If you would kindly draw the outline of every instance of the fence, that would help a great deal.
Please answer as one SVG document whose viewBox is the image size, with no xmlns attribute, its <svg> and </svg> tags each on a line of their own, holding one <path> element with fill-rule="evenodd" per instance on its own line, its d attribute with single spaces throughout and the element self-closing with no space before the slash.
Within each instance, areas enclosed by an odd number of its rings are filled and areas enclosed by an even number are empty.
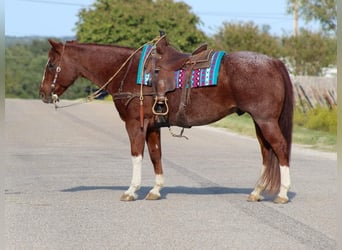
<svg viewBox="0 0 342 250">
<path fill-rule="evenodd" d="M 312 109 L 318 107 L 327 107 L 330 109 L 334 108 L 337 104 L 337 91 L 336 93 L 337 85 L 337 77 L 322 77 L 300 76 L 292 76 L 291 79 L 294 86 L 295 97 L 297 106 L 301 108 L 304 113 L 309 109 Z"/>
</svg>

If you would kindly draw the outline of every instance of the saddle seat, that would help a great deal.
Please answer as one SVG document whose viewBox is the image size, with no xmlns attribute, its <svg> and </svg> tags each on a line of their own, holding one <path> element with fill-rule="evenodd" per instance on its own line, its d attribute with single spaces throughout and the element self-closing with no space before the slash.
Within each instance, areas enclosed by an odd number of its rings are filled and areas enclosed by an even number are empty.
<svg viewBox="0 0 342 250">
<path fill-rule="evenodd" d="M 203 58 L 198 56 L 205 52 L 203 51 L 207 51 L 207 44 L 202 44 L 190 54 L 180 52 L 174 49 L 169 49 L 167 53 L 160 58 L 159 64 L 160 68 L 161 68 L 168 71 L 175 71 L 181 69 L 186 64 L 190 61 L 192 62 L 196 62 L 198 60 L 194 58 Z M 205 55 L 203 59 L 207 60 Z"/>
<path fill-rule="evenodd" d="M 207 50 L 208 44 L 204 43 L 205 44 L 202 44 L 192 52 L 192 55 L 196 55 L 206 50 Z"/>
</svg>

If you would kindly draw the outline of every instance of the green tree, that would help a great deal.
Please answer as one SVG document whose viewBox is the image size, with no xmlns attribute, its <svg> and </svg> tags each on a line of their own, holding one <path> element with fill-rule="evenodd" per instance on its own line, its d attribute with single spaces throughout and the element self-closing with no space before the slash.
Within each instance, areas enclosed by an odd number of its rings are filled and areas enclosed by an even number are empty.
<svg viewBox="0 0 342 250">
<path fill-rule="evenodd" d="M 47 54 L 50 47 L 49 43 L 45 40 L 35 40 L 28 42 L 24 39 L 24 43 L 20 43 L 10 46 L 5 49 L 5 58 L 6 62 L 5 75 L 5 89 L 7 98 L 38 98 L 38 91 L 42 78 L 47 60 Z M 85 88 L 90 85 L 90 82 L 84 79 L 80 79 L 77 83 L 72 86 L 63 96 L 63 98 L 70 99 L 78 98 L 86 96 Z"/>
<path fill-rule="evenodd" d="M 39 58 L 35 57 L 34 54 L 23 45 L 18 45 L 10 48 L 6 48 L 5 55 L 6 60 L 5 79 L 6 84 L 5 87 L 6 93 L 6 97 L 10 97 L 31 98 L 38 95 L 38 90 L 39 84 L 42 78 L 42 73 L 38 79 L 35 79 L 37 69 L 34 69 Z M 46 62 L 46 58 L 41 68 L 42 71 L 44 66 L 43 66 Z"/>
<path fill-rule="evenodd" d="M 225 22 L 219 29 L 217 35 L 216 33 L 213 37 L 212 45 L 217 49 L 221 49 L 228 52 L 239 51 L 245 50 L 258 52 L 277 57 L 281 55 L 281 48 L 279 39 L 270 35 L 268 26 L 264 26 L 260 29 L 257 25 L 252 22 L 247 22 L 231 23 Z"/>
<path fill-rule="evenodd" d="M 197 45 L 206 40 L 205 34 L 196 27 L 200 24 L 200 19 L 195 14 L 191 12 L 191 7 L 184 3 L 171 0 L 98 0 L 88 9 L 82 9 L 79 13 L 79 20 L 76 25 L 77 39 L 82 42 L 89 42 L 113 44 L 123 45 L 133 47 L 138 47 L 154 38 L 159 34 L 159 29 L 166 32 L 170 41 L 182 50 L 189 52 Z"/>
<path fill-rule="evenodd" d="M 318 76 L 322 74 L 322 69 L 332 65 L 336 65 L 337 42 L 336 38 L 332 38 L 323 34 L 319 32 L 313 32 L 303 29 L 302 28 L 298 36 L 284 37 L 283 36 L 282 41 L 284 48 L 284 52 L 283 56 L 286 60 L 290 66 L 289 68 L 293 74 L 298 75 L 314 75 Z"/>
<path fill-rule="evenodd" d="M 299 16 L 303 18 L 308 22 L 313 21 L 317 21 L 320 23 L 323 30 L 329 32 L 334 32 L 336 35 L 337 19 L 337 0 L 323 0 L 325 1 L 319 0 L 288 0 L 287 5 L 287 12 L 292 14 L 293 10 L 293 6 L 296 5 L 297 7 Z"/>
</svg>

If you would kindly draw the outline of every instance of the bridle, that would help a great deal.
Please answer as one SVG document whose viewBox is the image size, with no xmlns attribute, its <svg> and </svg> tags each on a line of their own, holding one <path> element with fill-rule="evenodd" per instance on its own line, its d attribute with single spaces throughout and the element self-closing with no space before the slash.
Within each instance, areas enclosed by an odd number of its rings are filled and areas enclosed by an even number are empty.
<svg viewBox="0 0 342 250">
<path fill-rule="evenodd" d="M 56 85 L 57 79 L 61 70 L 61 64 L 64 53 L 65 48 L 65 44 L 63 44 L 63 47 L 59 62 L 57 68 L 56 66 L 56 70 L 54 78 L 50 86 L 51 90 L 51 97 L 52 101 L 55 106 L 55 108 L 57 108 L 57 104 L 56 104 L 59 100 L 59 98 L 57 94 L 55 92 Z"/>
<path fill-rule="evenodd" d="M 59 74 L 61 70 L 61 68 L 59 65 L 56 69 L 56 71 L 54 79 L 50 86 L 51 90 L 51 97 L 54 104 L 56 102 L 59 101 L 58 95 L 54 92 L 55 90 L 55 85 Z"/>
</svg>

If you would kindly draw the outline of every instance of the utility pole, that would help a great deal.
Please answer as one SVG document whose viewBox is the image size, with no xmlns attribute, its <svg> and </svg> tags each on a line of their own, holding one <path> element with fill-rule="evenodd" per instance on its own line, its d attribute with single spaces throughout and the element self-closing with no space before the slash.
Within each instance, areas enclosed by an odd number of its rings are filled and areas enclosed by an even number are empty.
<svg viewBox="0 0 342 250">
<path fill-rule="evenodd" d="M 294 26 L 294 36 L 297 36 L 298 34 L 298 5 L 297 0 L 294 0 L 293 3 L 293 10 L 294 24 L 293 22 Z"/>
</svg>

